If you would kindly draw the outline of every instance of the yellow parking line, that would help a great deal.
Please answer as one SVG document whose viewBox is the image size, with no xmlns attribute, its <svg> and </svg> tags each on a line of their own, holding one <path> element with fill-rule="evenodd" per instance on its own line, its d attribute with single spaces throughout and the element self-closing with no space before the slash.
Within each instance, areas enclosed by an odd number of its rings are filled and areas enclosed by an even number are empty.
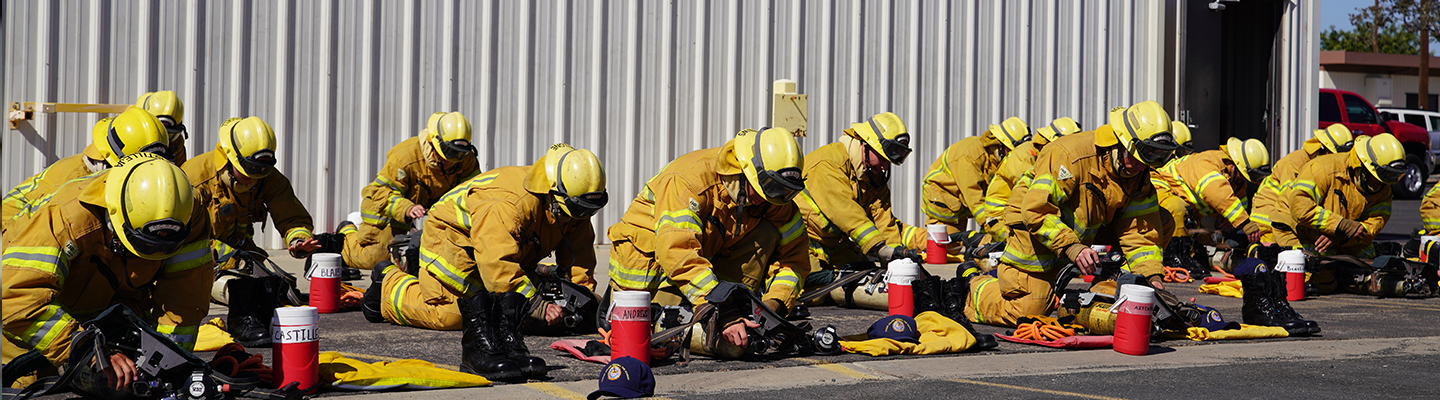
<svg viewBox="0 0 1440 400">
<path fill-rule="evenodd" d="M 537 382 L 533 383 L 528 383 L 521 385 L 523 386 L 542 393 L 548 395 L 559 398 L 575 400 L 585 400 L 587 397 L 580 394 L 561 387 L 552 383 L 542 382 Z"/>
<path fill-rule="evenodd" d="M 1432 311 L 1440 311 L 1440 307 L 1429 306 L 1425 305 L 1410 305 L 1401 303 L 1397 303 L 1373 300 L 1353 299 L 1329 298 L 1321 298 L 1317 299 L 1305 300 L 1310 301 L 1330 302 L 1354 305 L 1360 305 L 1393 308 L 1412 309 Z"/>
<path fill-rule="evenodd" d="M 336 353 L 346 357 L 359 359 L 374 360 L 391 362 L 403 360 L 398 358 L 364 354 L 360 353 L 342 352 L 337 351 Z M 460 371 L 457 366 L 441 364 L 433 364 L 437 367 L 454 371 Z"/>
<path fill-rule="evenodd" d="M 1035 392 L 1053 395 L 1085 398 L 1107 400 L 1124 400 L 1121 398 L 1086 394 L 1045 389 L 1034 388 L 1004 384 L 963 379 L 949 379 L 950 381 L 962 383 L 988 386 Z"/>
<path fill-rule="evenodd" d="M 811 363 L 813 367 L 819 368 L 838 373 L 852 378 L 864 380 L 873 379 L 879 379 L 879 377 L 861 372 L 843 365 L 833 363 L 821 360 L 801 357 L 795 359 Z"/>
</svg>

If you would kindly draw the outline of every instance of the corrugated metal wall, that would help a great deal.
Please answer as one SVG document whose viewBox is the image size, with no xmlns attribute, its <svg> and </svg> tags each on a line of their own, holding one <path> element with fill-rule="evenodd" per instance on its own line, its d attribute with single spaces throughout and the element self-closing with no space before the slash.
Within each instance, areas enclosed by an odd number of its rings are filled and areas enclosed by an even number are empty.
<svg viewBox="0 0 1440 400">
<path fill-rule="evenodd" d="M 1278 70 L 1275 75 L 1278 80 L 1279 93 L 1272 97 L 1275 120 L 1271 124 L 1274 133 L 1270 144 L 1273 161 L 1301 147 L 1303 142 L 1313 136 L 1311 132 L 1318 127 L 1318 90 L 1320 86 L 1319 59 L 1320 1 L 1286 0 L 1275 50 L 1274 58 L 1278 64 Z"/>
<path fill-rule="evenodd" d="M 669 160 L 691 150 L 720 145 L 738 130 L 768 123 L 770 81 L 793 78 L 810 98 L 810 137 L 801 140 L 808 151 L 833 140 L 848 123 L 885 110 L 899 113 L 916 135 L 914 160 L 894 170 L 896 215 L 918 224 L 920 180 L 925 168 L 948 145 L 1006 117 L 1019 116 L 1039 127 L 1055 117 L 1074 116 L 1088 129 L 1099 125 L 1107 108 L 1164 97 L 1164 1 L 630 1 L 626 0 L 538 1 L 160 1 L 5 0 L 3 101 L 128 103 L 148 90 L 174 89 L 186 103 L 191 155 L 214 149 L 217 125 L 227 117 L 253 115 L 269 120 L 280 137 L 280 165 L 324 231 L 357 207 L 360 188 L 372 179 L 390 146 L 419 132 L 429 112 L 460 110 L 473 120 L 484 168 L 531 163 L 553 142 L 564 141 L 596 151 L 607 163 L 614 202 L 596 219 L 601 232 L 617 219 L 644 181 Z M 2 185 L 8 189 L 56 159 L 80 151 L 94 115 L 43 116 L 4 136 Z M 1313 50 L 1298 49 L 1292 69 L 1314 83 Z M 1310 32 L 1316 5 L 1305 1 L 1300 19 L 1290 19 L 1294 34 Z M 280 245 L 273 229 L 261 243 Z M 1315 115 L 1304 105 L 1290 115 L 1304 114 Z"/>
</svg>

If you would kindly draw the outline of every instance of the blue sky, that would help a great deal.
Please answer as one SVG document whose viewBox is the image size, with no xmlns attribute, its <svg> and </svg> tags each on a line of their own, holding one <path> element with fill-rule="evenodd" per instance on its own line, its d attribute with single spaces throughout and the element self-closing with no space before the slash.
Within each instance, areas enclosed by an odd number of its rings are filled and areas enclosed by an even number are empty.
<svg viewBox="0 0 1440 400">
<path fill-rule="evenodd" d="M 1352 26 L 1349 20 L 1349 15 L 1355 12 L 1356 8 L 1372 6 L 1376 2 L 1373 0 L 1321 0 L 1320 30 L 1323 32 L 1333 25 L 1336 29 L 1347 30 Z M 1440 47 L 1440 38 L 1432 37 L 1431 43 L 1432 55 L 1435 54 L 1436 47 Z"/>
<path fill-rule="evenodd" d="M 1355 12 L 1355 8 L 1370 6 L 1374 4 L 1374 0 L 1323 0 L 1321 3 L 1321 16 L 1320 27 L 1322 31 L 1327 30 L 1332 25 L 1341 30 L 1348 30 L 1351 26 L 1349 19 L 1349 15 Z"/>
</svg>

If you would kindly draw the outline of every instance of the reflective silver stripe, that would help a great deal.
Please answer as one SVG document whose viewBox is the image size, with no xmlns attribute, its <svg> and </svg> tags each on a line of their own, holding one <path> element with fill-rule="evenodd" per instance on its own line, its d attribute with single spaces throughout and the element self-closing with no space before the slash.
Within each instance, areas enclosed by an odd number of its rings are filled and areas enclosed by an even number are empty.
<svg viewBox="0 0 1440 400">
<path fill-rule="evenodd" d="M 444 275 L 454 282 L 461 285 L 463 287 L 455 288 L 468 296 L 475 293 L 479 290 L 470 282 L 464 278 L 457 275 L 433 258 L 428 256 L 422 251 L 419 256 L 422 267 L 432 272 L 437 272 Z"/>
<path fill-rule="evenodd" d="M 67 319 L 68 315 L 63 308 L 55 304 L 50 304 L 45 307 L 50 308 L 53 312 L 49 318 L 43 321 L 37 321 L 38 328 L 26 341 L 33 347 L 39 347 L 42 341 L 48 337 L 53 329 Z"/>
</svg>

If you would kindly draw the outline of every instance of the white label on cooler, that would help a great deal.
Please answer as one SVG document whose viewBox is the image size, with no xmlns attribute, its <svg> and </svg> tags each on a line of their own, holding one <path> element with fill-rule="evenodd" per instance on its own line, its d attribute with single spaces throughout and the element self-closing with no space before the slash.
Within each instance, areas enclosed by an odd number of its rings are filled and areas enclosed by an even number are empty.
<svg viewBox="0 0 1440 400">
<path fill-rule="evenodd" d="M 338 279 L 341 277 L 343 268 L 329 267 L 323 268 L 314 268 L 312 272 L 312 278 L 329 279 Z"/>
<path fill-rule="evenodd" d="M 318 340 L 318 324 L 284 326 L 277 323 L 272 322 L 272 338 L 275 343 L 304 343 L 313 342 Z"/>
<path fill-rule="evenodd" d="M 1279 263 L 1274 269 L 1277 271 L 1287 273 L 1305 273 L 1304 264 L 1283 263 Z"/>
<path fill-rule="evenodd" d="M 635 321 L 650 322 L 649 307 L 614 307 L 611 316 L 611 321 Z"/>
</svg>

